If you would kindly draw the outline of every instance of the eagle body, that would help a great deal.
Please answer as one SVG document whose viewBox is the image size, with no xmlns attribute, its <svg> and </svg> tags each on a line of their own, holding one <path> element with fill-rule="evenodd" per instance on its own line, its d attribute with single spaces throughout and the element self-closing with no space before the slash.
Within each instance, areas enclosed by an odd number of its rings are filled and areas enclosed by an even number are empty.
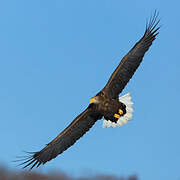
<svg viewBox="0 0 180 180">
<path fill-rule="evenodd" d="M 106 119 L 107 119 L 113 122 L 117 122 L 118 118 L 116 117 L 118 117 L 122 116 L 126 114 L 126 105 L 124 103 L 120 102 L 119 98 L 112 99 L 114 98 L 109 97 L 102 91 L 99 93 L 94 97 L 90 100 L 90 103 L 92 103 L 100 114 Z M 115 118 L 115 114 L 117 114 L 117 115 Z"/>
<path fill-rule="evenodd" d="M 37 167 L 53 159 L 63 152 L 71 146 L 81 137 L 94 125 L 96 121 L 101 119 L 104 117 L 103 123 L 103 127 L 113 127 L 120 126 L 127 123 L 132 117 L 132 111 L 133 113 L 131 97 L 129 93 L 123 96 L 119 97 L 119 95 L 132 77 L 136 70 L 139 66 L 142 61 L 145 54 L 148 50 L 152 44 L 158 34 L 159 26 L 158 12 L 156 10 L 147 23 L 145 31 L 142 37 L 127 54 L 123 57 L 121 61 L 113 73 L 105 86 L 97 95 L 90 99 L 90 103 L 87 108 L 70 123 L 68 127 L 63 130 L 58 136 L 49 143 L 41 150 L 36 152 L 30 153 L 30 155 L 20 160 L 23 160 L 24 168 L 31 166 L 30 168 Z"/>
</svg>

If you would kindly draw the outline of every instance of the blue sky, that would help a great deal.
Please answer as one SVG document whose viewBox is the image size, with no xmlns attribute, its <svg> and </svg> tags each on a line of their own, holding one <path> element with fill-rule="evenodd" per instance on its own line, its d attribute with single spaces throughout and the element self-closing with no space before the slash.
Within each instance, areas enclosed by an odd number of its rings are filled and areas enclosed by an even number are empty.
<svg viewBox="0 0 180 180">
<path fill-rule="evenodd" d="M 108 129 L 102 129 L 102 121 L 97 122 L 91 130 L 73 146 L 57 158 L 46 165 L 36 170 L 44 173 L 54 170 L 61 170 L 75 176 L 97 173 L 129 176 L 127 175 L 136 174 L 142 179 L 151 180 L 159 180 L 180 179 L 180 155 L 179 157 L 180 147 L 179 139 L 180 135 L 179 101 L 180 97 L 179 93 L 180 89 L 179 81 L 180 73 L 179 36 L 180 26 L 179 1 L 150 0 L 151 2 L 140 0 L 131 1 L 105 0 L 48 1 L 33 0 L 29 1 L 11 1 L 7 0 L 0 2 L 0 92 L 0 119 L 1 123 L 0 130 L 1 143 L 0 154 L 0 163 L 12 169 L 21 170 L 12 163 L 16 155 L 23 155 L 22 150 L 31 151 L 38 151 L 68 125 L 88 104 L 90 98 L 103 88 L 111 74 L 123 57 L 144 33 L 146 20 L 156 8 L 160 13 L 162 27 L 159 36 L 145 56 L 143 62 L 122 94 L 131 92 L 134 103 L 134 109 L 133 120 L 122 128 Z"/>
</svg>

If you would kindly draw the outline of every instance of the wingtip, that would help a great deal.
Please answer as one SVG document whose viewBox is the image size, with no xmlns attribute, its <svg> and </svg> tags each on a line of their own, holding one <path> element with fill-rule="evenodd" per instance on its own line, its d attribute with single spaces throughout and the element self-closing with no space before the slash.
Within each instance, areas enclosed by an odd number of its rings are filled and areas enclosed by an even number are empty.
<svg viewBox="0 0 180 180">
<path fill-rule="evenodd" d="M 23 156 L 19 156 L 15 157 L 18 158 L 12 162 L 21 162 L 16 166 L 22 166 L 22 169 L 26 169 L 28 167 L 30 168 L 27 170 L 31 171 L 35 166 L 38 167 L 42 164 L 36 157 L 37 152 L 32 152 L 22 151 L 27 154 Z"/>
<path fill-rule="evenodd" d="M 153 33 L 153 34 L 159 30 L 161 26 L 159 23 L 160 23 L 161 19 L 159 16 L 159 12 L 156 8 L 152 14 L 151 13 L 150 19 L 149 17 L 146 21 L 146 25 L 145 34 L 147 34 L 149 32 Z M 157 32 L 156 35 L 158 34 Z"/>
</svg>

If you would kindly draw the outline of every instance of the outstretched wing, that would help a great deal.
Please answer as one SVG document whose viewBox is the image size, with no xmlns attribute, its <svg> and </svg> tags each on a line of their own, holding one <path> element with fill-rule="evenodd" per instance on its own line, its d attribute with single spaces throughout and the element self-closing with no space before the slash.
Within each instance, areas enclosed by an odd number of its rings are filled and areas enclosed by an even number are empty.
<svg viewBox="0 0 180 180">
<path fill-rule="evenodd" d="M 72 121 L 72 123 L 63 131 L 53 140 L 48 144 L 41 151 L 33 153 L 27 158 L 25 162 L 24 162 L 19 165 L 25 165 L 24 168 L 25 168 L 31 165 L 31 169 L 36 166 L 38 167 L 39 166 L 42 164 L 44 164 L 52 159 L 53 159 L 64 151 L 71 146 L 81 137 L 92 127 L 97 120 L 102 118 L 102 116 L 95 112 L 91 106 L 88 107 L 88 108 Z"/>
<path fill-rule="evenodd" d="M 148 50 L 152 43 L 155 39 L 158 33 L 159 32 L 157 32 L 160 27 L 157 26 L 160 20 L 158 18 L 158 12 L 155 11 L 154 15 L 151 17 L 149 23 L 147 23 L 145 32 L 143 36 L 128 53 L 124 58 L 123 58 L 118 66 L 111 76 L 108 82 L 104 88 L 103 91 L 108 94 L 111 98 L 117 98 L 124 88 L 128 82 L 132 77 L 134 73 L 142 61 L 144 55 Z"/>
</svg>

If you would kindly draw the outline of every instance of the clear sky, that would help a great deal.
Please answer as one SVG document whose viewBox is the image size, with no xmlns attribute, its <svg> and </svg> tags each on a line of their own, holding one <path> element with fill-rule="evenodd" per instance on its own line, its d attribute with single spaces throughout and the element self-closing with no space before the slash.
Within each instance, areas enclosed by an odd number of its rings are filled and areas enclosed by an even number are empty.
<svg viewBox="0 0 180 180">
<path fill-rule="evenodd" d="M 124 1 L 114 0 L 79 0 L 73 1 L 63 0 L 45 1 L 47 0 L 15 1 L 6 0 L 0 2 L 0 110 L 0 138 L 1 142 L 0 155 L 0 163 L 5 165 L 14 170 L 16 165 L 11 162 L 17 155 L 23 155 L 23 150 L 30 151 L 39 151 L 72 121 L 82 111 L 87 107 L 90 98 L 103 88 L 111 74 L 123 57 L 143 34 L 145 28 L 146 20 L 156 8 L 160 13 L 162 27 L 156 40 L 144 58 L 143 62 L 122 94 L 131 92 L 134 104 L 133 120 L 121 128 L 110 129 L 102 129 L 102 121 L 97 122 L 91 130 L 73 146 L 58 157 L 37 170 L 45 173 L 51 170 L 61 170 L 76 176 L 84 174 L 98 173 L 118 175 L 127 175 L 136 174 L 143 180 L 176 180 L 180 178 L 180 121 L 179 114 L 180 86 L 179 82 L 180 72 L 180 56 L 179 37 L 180 27 L 179 21 L 180 17 L 179 9 L 180 5 L 178 0 L 167 1 L 157 0 L 146 1 L 142 0 L 128 0 Z M 20 170 L 20 166 L 15 169 Z"/>
</svg>

